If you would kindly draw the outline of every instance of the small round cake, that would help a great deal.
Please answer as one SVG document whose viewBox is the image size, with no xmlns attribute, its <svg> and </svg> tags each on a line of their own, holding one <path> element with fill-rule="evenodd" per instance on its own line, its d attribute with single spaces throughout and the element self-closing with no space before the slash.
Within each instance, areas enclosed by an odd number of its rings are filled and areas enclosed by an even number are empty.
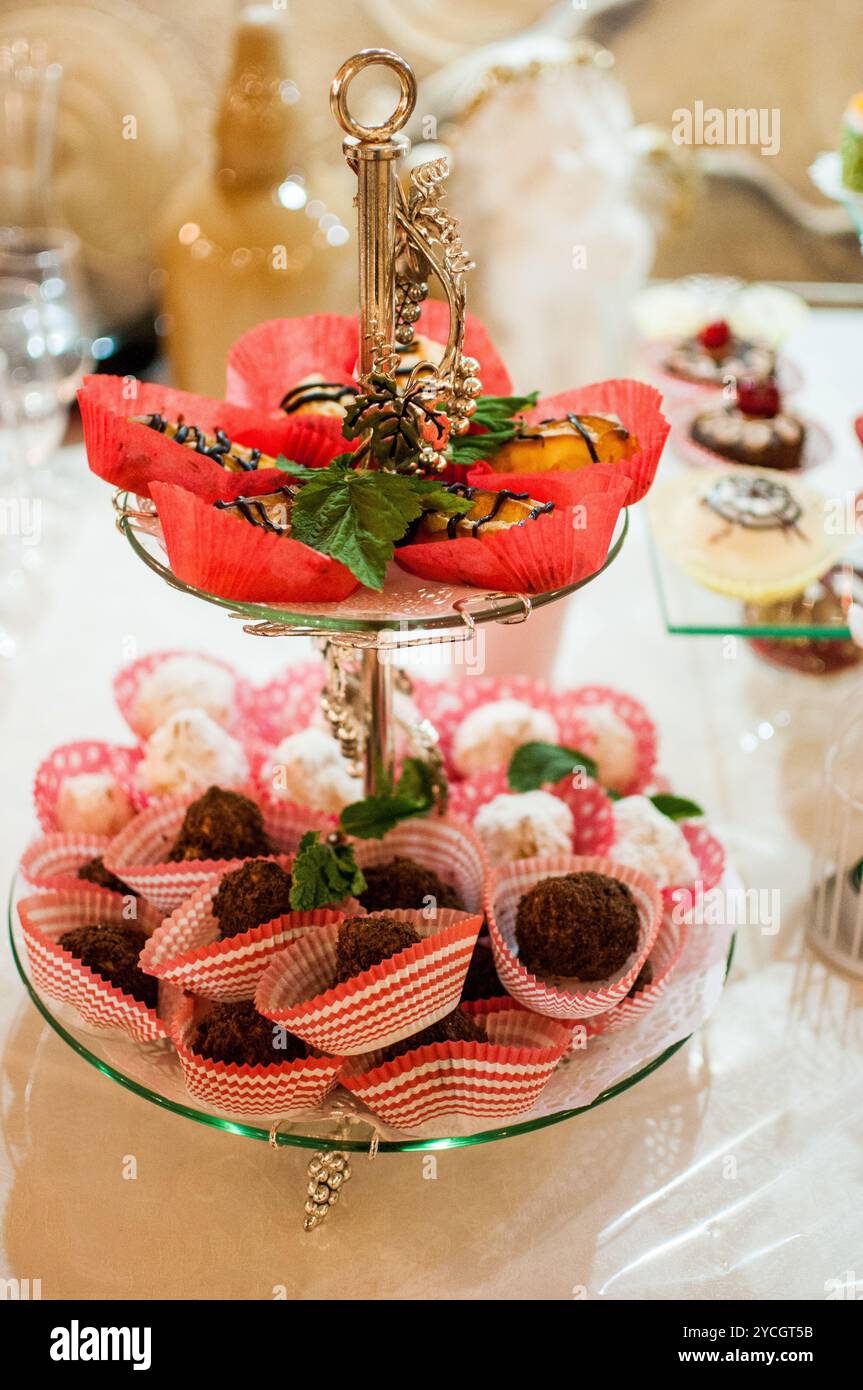
<svg viewBox="0 0 863 1390">
<path fill-rule="evenodd" d="M 386 1048 L 383 1054 L 382 1061 L 390 1061 L 409 1052 L 435 1043 L 464 1042 L 487 1043 L 488 1039 L 485 1028 L 481 1022 L 457 1009 L 421 1031 Z"/>
<path fill-rule="evenodd" d="M 76 873 L 76 878 L 83 882 L 87 882 L 101 888 L 127 896 L 136 897 L 137 895 L 130 887 L 107 869 L 101 856 L 96 856 L 80 866 Z"/>
<path fill-rule="evenodd" d="M 373 916 L 348 918 L 339 924 L 337 943 L 337 971 L 334 985 L 349 980 L 383 961 L 420 942 L 421 938 L 410 924 L 382 914 Z"/>
<path fill-rule="evenodd" d="M 221 939 L 244 933 L 291 912 L 290 897 L 292 882 L 291 875 L 271 860 L 253 859 L 239 868 L 224 875 L 212 904 L 212 914 L 219 922 Z"/>
<path fill-rule="evenodd" d="M 479 706 L 468 714 L 457 729 L 453 744 L 453 759 L 459 773 L 463 776 L 489 769 L 508 765 L 513 753 L 524 743 L 535 741 L 556 743 L 558 739 L 558 726 L 550 712 L 515 699 L 503 699 Z"/>
<path fill-rule="evenodd" d="M 151 1009 L 156 1007 L 158 1000 L 158 981 L 141 970 L 138 961 L 147 939 L 143 930 L 132 925 L 97 924 L 69 929 L 58 937 L 58 944 L 94 973 Z"/>
<path fill-rule="evenodd" d="M 251 1002 L 234 1003 L 214 1003 L 197 1023 L 190 1042 L 190 1049 L 200 1056 L 229 1065 L 244 1066 L 276 1065 L 306 1058 L 309 1054 L 305 1043 L 259 1013 Z"/>
<path fill-rule="evenodd" d="M 726 380 L 746 375 L 765 378 L 775 372 L 775 354 L 767 346 L 746 341 L 735 335 L 726 320 L 717 320 L 706 325 L 694 336 L 686 339 L 668 352 L 663 364 L 666 371 L 685 380 L 702 385 L 721 387 Z"/>
<path fill-rule="evenodd" d="M 628 993 L 627 997 L 632 997 L 647 988 L 654 981 L 654 969 L 649 959 L 642 967 Z"/>
<path fill-rule="evenodd" d="M 140 683 L 133 710 L 136 729 L 142 737 L 148 737 L 178 711 L 189 709 L 202 710 L 219 725 L 226 726 L 231 720 L 234 697 L 234 678 L 224 667 L 203 657 L 178 655 L 166 658 Z"/>
<path fill-rule="evenodd" d="M 460 909 L 464 906 L 454 888 L 445 882 L 432 870 L 407 857 L 397 856 L 384 864 L 364 867 L 363 872 L 367 886 L 358 898 L 362 905 L 370 913 L 396 909 L 411 910 L 422 910 L 427 908 Z"/>
<path fill-rule="evenodd" d="M 246 796 L 212 785 L 187 808 L 178 837 L 167 856 L 168 862 L 203 860 L 218 860 L 264 856 L 273 853 L 273 846 L 266 832 L 260 807 Z"/>
<path fill-rule="evenodd" d="M 461 996 L 462 1001 L 484 1000 L 506 996 L 507 992 L 497 973 L 492 949 L 487 938 L 481 938 L 476 941 Z"/>
<path fill-rule="evenodd" d="M 64 779 L 60 788 L 56 808 L 56 818 L 59 829 L 68 832 L 79 832 L 110 836 L 116 835 L 135 815 L 135 809 L 127 793 L 112 774 L 105 772 L 79 773 Z"/>
<path fill-rule="evenodd" d="M 596 762 L 598 779 L 606 787 L 617 792 L 623 792 L 630 786 L 637 771 L 637 739 L 632 729 L 609 704 L 579 705 L 577 712 L 579 722 L 584 724 L 590 732 L 590 736 L 581 750 Z"/>
<path fill-rule="evenodd" d="M 713 407 L 696 415 L 691 426 L 691 437 L 699 445 L 740 464 L 793 471 L 801 466 L 806 433 L 805 426 L 798 416 L 783 409 L 778 389 L 773 379 L 755 380 L 747 378 L 738 383 L 736 400 Z"/>
<path fill-rule="evenodd" d="M 360 779 L 351 775 L 336 740 L 320 729 L 309 728 L 284 738 L 273 752 L 271 762 L 272 772 L 271 779 L 274 790 L 287 799 L 305 807 L 336 816 L 348 805 L 363 798 L 363 787 Z"/>
<path fill-rule="evenodd" d="M 156 796 L 200 790 L 214 784 L 226 787 L 240 787 L 249 779 L 249 764 L 242 745 L 201 709 L 183 709 L 176 712 L 151 735 L 137 773 L 139 785 Z"/>
<path fill-rule="evenodd" d="M 541 790 L 517 794 L 501 793 L 480 808 L 474 820 L 474 827 L 492 862 L 496 863 L 542 855 L 571 852 L 573 845 L 574 822 L 571 810 L 559 797 Z"/>
<path fill-rule="evenodd" d="M 654 879 L 659 888 L 692 884 L 698 876 L 699 868 L 679 825 L 658 810 L 648 798 L 643 796 L 632 796 L 616 801 L 614 808 L 615 838 L 611 853 L 615 861 L 639 870 Z"/>
<path fill-rule="evenodd" d="M 542 879 L 521 897 L 517 908 L 515 930 L 521 964 L 538 977 L 559 977 L 590 981 L 605 979 L 620 971 L 637 948 L 639 936 L 639 915 L 635 900 L 627 885 L 615 878 L 591 871 L 586 871 Z"/>
</svg>

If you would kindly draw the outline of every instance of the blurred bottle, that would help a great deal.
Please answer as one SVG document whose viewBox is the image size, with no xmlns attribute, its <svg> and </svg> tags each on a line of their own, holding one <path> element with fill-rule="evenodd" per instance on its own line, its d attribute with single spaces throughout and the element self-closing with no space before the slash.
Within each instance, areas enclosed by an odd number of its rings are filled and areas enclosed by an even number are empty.
<svg viewBox="0 0 863 1390">
<path fill-rule="evenodd" d="M 301 93 L 288 74 L 286 20 L 270 7 L 254 6 L 241 11 L 235 36 L 233 58 L 216 125 L 215 166 L 182 183 L 166 208 L 159 241 L 163 277 L 162 314 L 157 324 L 166 341 L 174 384 L 212 397 L 224 394 L 226 353 L 235 338 L 265 319 L 326 311 L 351 312 L 355 306 L 355 248 L 349 186 L 340 169 L 310 168 L 298 139 L 297 107 Z"/>
</svg>

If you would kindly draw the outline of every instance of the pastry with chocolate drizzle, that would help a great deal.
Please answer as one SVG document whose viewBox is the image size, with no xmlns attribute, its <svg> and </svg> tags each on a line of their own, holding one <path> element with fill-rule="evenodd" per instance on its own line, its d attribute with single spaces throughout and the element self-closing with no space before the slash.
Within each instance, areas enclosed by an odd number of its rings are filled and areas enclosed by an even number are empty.
<svg viewBox="0 0 863 1390">
<path fill-rule="evenodd" d="M 594 464 L 614 464 L 624 462 L 639 452 L 640 446 L 637 438 L 629 432 L 615 414 L 582 414 L 568 413 L 564 418 L 545 420 L 534 426 L 526 426 L 488 460 L 493 470 L 502 473 L 538 473 L 553 470 L 572 471 Z"/>
<path fill-rule="evenodd" d="M 262 453 L 261 449 L 253 448 L 232 441 L 220 428 L 213 435 L 206 433 L 198 425 L 184 421 L 181 416 L 177 421 L 171 421 L 160 414 L 154 413 L 149 415 L 130 417 L 132 423 L 142 424 L 179 444 L 210 459 L 230 472 L 253 471 L 277 468 L 275 459 Z"/>
</svg>

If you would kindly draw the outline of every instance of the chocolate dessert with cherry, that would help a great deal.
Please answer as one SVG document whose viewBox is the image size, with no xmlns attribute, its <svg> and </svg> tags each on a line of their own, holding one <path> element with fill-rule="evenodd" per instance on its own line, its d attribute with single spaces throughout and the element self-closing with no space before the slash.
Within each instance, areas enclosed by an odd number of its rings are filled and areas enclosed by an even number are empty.
<svg viewBox="0 0 863 1390">
<path fill-rule="evenodd" d="M 685 340 L 670 350 L 662 363 L 666 371 L 685 380 L 705 386 L 721 387 L 729 378 L 738 378 L 744 375 L 761 378 L 773 376 L 776 368 L 775 354 L 767 346 L 742 339 L 735 335 L 726 320 L 717 320 L 706 325 L 694 336 Z"/>
<path fill-rule="evenodd" d="M 714 453 L 738 463 L 787 471 L 800 468 L 806 436 L 806 427 L 796 415 L 784 409 L 775 379 L 745 377 L 738 382 L 735 401 L 712 406 L 696 415 L 690 430 L 692 440 Z"/>
</svg>

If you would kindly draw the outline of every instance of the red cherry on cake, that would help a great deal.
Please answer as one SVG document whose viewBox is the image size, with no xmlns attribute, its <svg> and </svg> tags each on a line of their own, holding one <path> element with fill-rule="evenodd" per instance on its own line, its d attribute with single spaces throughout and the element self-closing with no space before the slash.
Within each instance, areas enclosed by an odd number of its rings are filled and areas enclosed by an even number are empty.
<svg viewBox="0 0 863 1390">
<path fill-rule="evenodd" d="M 703 347 L 709 350 L 721 348 L 727 344 L 731 337 L 731 330 L 726 320 L 719 320 L 708 324 L 702 329 L 698 335 L 699 340 Z"/>
<path fill-rule="evenodd" d="M 739 380 L 737 386 L 737 406 L 744 414 L 757 417 L 772 418 L 779 412 L 781 405 L 780 394 L 774 378 L 764 378 L 744 377 Z"/>
</svg>

